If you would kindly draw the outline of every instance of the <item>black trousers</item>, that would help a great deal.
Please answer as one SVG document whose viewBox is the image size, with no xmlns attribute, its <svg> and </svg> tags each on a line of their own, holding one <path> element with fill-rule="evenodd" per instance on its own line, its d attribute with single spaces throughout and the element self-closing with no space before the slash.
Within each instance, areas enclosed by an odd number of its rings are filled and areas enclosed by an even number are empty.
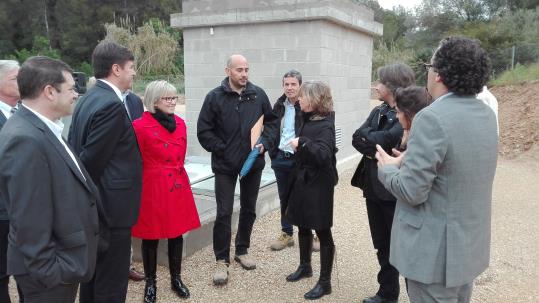
<svg viewBox="0 0 539 303">
<path fill-rule="evenodd" d="M 76 299 L 78 284 L 61 284 L 51 288 L 46 288 L 41 284 L 33 279 L 29 275 L 25 274 L 26 275 L 16 275 L 15 279 L 17 283 L 21 288 L 25 296 L 25 303 L 74 303 Z"/>
<path fill-rule="evenodd" d="M 98 253 L 96 267 L 94 276 L 91 281 L 81 284 L 80 295 L 80 303 L 124 303 L 126 300 L 126 296 L 128 284 L 128 277 L 130 265 L 131 235 L 131 228 L 116 228 L 110 230 L 110 238 L 108 250 Z"/>
<path fill-rule="evenodd" d="M 234 191 L 237 180 L 237 175 L 216 174 L 215 175 L 215 192 L 217 208 L 217 213 L 213 231 L 213 247 L 216 260 L 223 260 L 230 263 L 231 220 L 233 212 L 234 196 Z M 235 241 L 235 255 L 241 255 L 246 254 L 250 245 L 250 238 L 254 222 L 256 218 L 256 203 L 260 185 L 262 170 L 251 171 L 251 172 L 240 180 L 240 211 L 238 229 Z"/>
<path fill-rule="evenodd" d="M 291 173 L 295 165 L 294 155 L 288 154 L 288 157 L 286 157 L 284 152 L 279 151 L 276 157 L 272 161 L 272 168 L 275 174 L 279 197 L 280 201 L 281 219 L 281 231 L 289 235 L 293 235 L 293 227 L 286 218 L 285 214 L 288 202 L 287 200 L 287 196 L 289 188 Z"/>
<path fill-rule="evenodd" d="M 319 230 L 315 230 L 315 232 L 318 238 L 319 238 L 321 248 L 322 247 L 333 247 L 334 245 L 334 241 L 332 235 L 331 229 L 329 228 L 330 229 Z M 312 233 L 311 229 L 308 229 L 299 227 L 298 234 L 301 235 L 311 235 Z"/>
<path fill-rule="evenodd" d="M 7 273 L 7 252 L 8 244 L 9 224 L 9 220 L 0 220 L 0 302 L 5 303 L 10 303 L 11 301 L 9 295 L 9 276 Z M 24 303 L 23 293 L 17 283 L 17 288 L 19 295 L 19 302 Z"/>
<path fill-rule="evenodd" d="M 397 299 L 400 291 L 399 280 L 399 272 L 389 263 L 391 230 L 396 203 L 396 201 L 386 201 L 373 198 L 366 198 L 367 211 L 371 235 L 374 247 L 377 251 L 377 256 L 380 268 L 377 278 L 379 285 L 378 295 L 384 298 L 391 299 Z"/>
</svg>

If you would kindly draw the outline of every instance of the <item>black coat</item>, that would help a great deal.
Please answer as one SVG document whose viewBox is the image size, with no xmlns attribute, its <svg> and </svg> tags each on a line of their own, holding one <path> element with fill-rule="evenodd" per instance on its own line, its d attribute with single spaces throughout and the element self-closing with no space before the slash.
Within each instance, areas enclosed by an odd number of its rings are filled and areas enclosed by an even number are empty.
<svg viewBox="0 0 539 303">
<path fill-rule="evenodd" d="M 0 199 L 6 203 L 10 218 L 10 227 L 8 255 L 8 273 L 14 275 L 29 274 L 32 279 L 44 289 L 56 286 L 62 283 L 76 283 L 89 281 L 93 276 L 96 262 L 99 229 L 98 220 L 99 194 L 97 189 L 82 164 L 78 161 L 79 169 L 62 144 L 48 126 L 23 105 L 7 122 L 0 133 Z"/>
<path fill-rule="evenodd" d="M 334 115 L 323 117 L 304 114 L 304 121 L 299 134 L 299 143 L 296 155 L 296 165 L 292 173 L 286 215 L 290 223 L 302 228 L 321 230 L 331 228 L 333 221 L 333 210 L 334 188 L 337 183 L 338 177 L 335 154 L 337 152 L 335 134 Z"/>
<path fill-rule="evenodd" d="M 276 134 L 274 143 L 274 147 L 268 153 L 271 159 L 274 159 L 277 155 L 279 150 L 279 146 L 281 138 L 280 137 L 282 130 L 283 122 L 282 120 L 284 116 L 285 112 L 285 107 L 284 103 L 287 97 L 283 94 L 282 96 L 278 98 L 273 107 L 273 112 L 276 117 L 275 123 L 276 127 Z M 297 137 L 303 121 L 302 113 L 298 102 L 296 102 L 294 106 L 295 110 L 295 133 Z"/>
<path fill-rule="evenodd" d="M 68 138 L 69 143 L 84 164 L 99 189 L 104 207 L 105 212 L 103 220 L 112 228 L 129 228 L 135 224 L 137 220 L 140 206 L 142 175 L 142 161 L 134 131 L 124 105 L 110 86 L 100 80 L 78 101 L 73 116 Z"/>
<path fill-rule="evenodd" d="M 130 119 L 133 121 L 140 118 L 142 115 L 144 111 L 144 107 L 142 101 L 140 97 L 134 93 L 130 92 L 126 97 L 126 100 L 125 100 Z"/>
<path fill-rule="evenodd" d="M 222 81 L 221 85 L 208 93 L 204 101 L 197 123 L 197 134 L 199 142 L 204 149 L 211 153 L 212 172 L 217 173 L 235 175 L 239 173 L 248 155 L 251 151 L 251 129 L 262 115 L 264 116 L 264 128 L 261 141 L 266 150 L 271 150 L 275 141 L 276 131 L 275 116 L 272 112 L 271 105 L 265 92 L 257 86 L 248 82 L 241 95 L 230 89 L 227 77 Z M 262 153 L 254 163 L 252 170 L 264 169 L 265 161 Z"/>
<path fill-rule="evenodd" d="M 361 179 L 359 187 L 363 189 L 363 196 L 367 198 L 376 198 L 381 200 L 392 201 L 396 200 L 392 194 L 385 189 L 378 179 L 378 172 L 377 161 L 375 157 L 376 151 L 376 144 L 379 144 L 387 153 L 392 154 L 391 149 L 397 146 L 401 139 L 403 134 L 403 129 L 397 118 L 395 109 L 391 108 L 385 103 L 374 108 L 367 119 L 353 135 L 352 144 L 363 156 L 354 175 L 354 179 Z"/>
</svg>

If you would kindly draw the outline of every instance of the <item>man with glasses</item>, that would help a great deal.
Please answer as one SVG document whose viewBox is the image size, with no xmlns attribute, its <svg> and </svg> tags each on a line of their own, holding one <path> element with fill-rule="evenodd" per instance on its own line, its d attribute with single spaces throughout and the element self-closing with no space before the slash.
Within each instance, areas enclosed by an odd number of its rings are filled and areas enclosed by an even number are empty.
<svg viewBox="0 0 539 303">
<path fill-rule="evenodd" d="M 377 257 L 380 267 L 377 277 L 379 288 L 375 295 L 364 299 L 363 303 L 382 303 L 397 302 L 400 290 L 399 283 L 399 272 L 389 263 L 390 247 L 390 237 L 396 200 L 394 196 L 384 188 L 377 178 L 377 168 L 375 156 L 376 150 L 376 144 L 380 145 L 388 152 L 400 142 L 403 134 L 403 129 L 397 118 L 395 107 L 395 91 L 399 88 L 407 87 L 415 83 L 414 71 L 408 65 L 397 63 L 378 68 L 378 75 L 379 79 L 375 87 L 380 99 L 383 103 L 372 110 L 368 118 L 354 134 L 352 144 L 363 155 L 352 180 L 352 185 L 360 187 L 366 200 L 367 212 L 373 245 L 377 252 Z"/>
<path fill-rule="evenodd" d="M 391 262 L 407 280 L 410 302 L 469 302 L 472 294 L 473 280 L 487 268 L 489 263 L 492 187 L 496 168 L 498 144 L 496 116 L 493 111 L 476 97 L 490 77 L 490 63 L 487 54 L 477 41 L 468 38 L 452 37 L 442 40 L 429 63 L 424 65 L 427 69 L 427 88 L 434 101 L 415 116 L 406 152 L 393 158 L 379 145 L 376 157 L 379 161 L 378 177 L 382 183 L 397 199 L 395 215 L 398 219 L 394 223 L 391 236 Z"/>
</svg>

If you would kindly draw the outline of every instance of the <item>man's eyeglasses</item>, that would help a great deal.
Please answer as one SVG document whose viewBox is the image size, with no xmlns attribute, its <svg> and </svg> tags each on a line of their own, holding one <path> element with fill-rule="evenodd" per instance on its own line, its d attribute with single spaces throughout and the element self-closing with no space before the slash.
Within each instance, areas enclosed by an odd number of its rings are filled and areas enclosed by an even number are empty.
<svg viewBox="0 0 539 303">
<path fill-rule="evenodd" d="M 426 72 L 428 72 L 430 68 L 434 67 L 433 66 L 432 64 L 427 63 L 423 63 L 423 66 Z"/>
<path fill-rule="evenodd" d="M 162 97 L 160 98 L 161 100 L 166 102 L 167 103 L 175 103 L 177 102 L 179 97 L 177 96 L 173 96 L 169 97 Z"/>
</svg>

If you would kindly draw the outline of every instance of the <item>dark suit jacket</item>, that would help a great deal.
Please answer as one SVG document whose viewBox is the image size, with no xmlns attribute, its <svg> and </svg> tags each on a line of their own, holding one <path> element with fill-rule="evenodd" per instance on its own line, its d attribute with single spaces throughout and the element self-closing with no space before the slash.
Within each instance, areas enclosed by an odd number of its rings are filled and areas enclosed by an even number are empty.
<svg viewBox="0 0 539 303">
<path fill-rule="evenodd" d="M 78 101 L 73 115 L 68 138 L 69 144 L 73 147 L 90 174 L 93 180 L 98 186 L 105 211 L 103 219 L 110 228 L 129 228 L 136 223 L 140 205 L 142 174 L 142 162 L 135 134 L 130 120 L 123 104 L 110 86 L 98 80 L 96 84 Z"/>
<path fill-rule="evenodd" d="M 0 135 L 0 198 L 6 203 L 10 219 L 10 228 L 8 252 L 8 273 L 14 275 L 28 274 L 36 281 L 49 288 L 64 283 L 76 283 L 88 281 L 93 275 L 96 261 L 98 238 L 98 210 L 99 198 L 97 190 L 83 166 L 79 163 L 83 176 L 63 146 L 48 127 L 34 114 L 25 107 L 21 107 L 5 124 Z"/>
<path fill-rule="evenodd" d="M 5 204 L 5 202 L 3 202 L 0 198 L 0 220 L 8 220 L 7 212 Z M 7 119 L 3 113 L 3 112 L 0 111 L 0 131 L 5 123 L 6 123 Z"/>
<path fill-rule="evenodd" d="M 144 107 L 141 98 L 139 97 L 135 94 L 131 92 L 126 96 L 127 111 L 128 109 L 129 115 L 132 121 L 133 121 L 140 118 L 142 115 L 144 111 Z"/>
</svg>

